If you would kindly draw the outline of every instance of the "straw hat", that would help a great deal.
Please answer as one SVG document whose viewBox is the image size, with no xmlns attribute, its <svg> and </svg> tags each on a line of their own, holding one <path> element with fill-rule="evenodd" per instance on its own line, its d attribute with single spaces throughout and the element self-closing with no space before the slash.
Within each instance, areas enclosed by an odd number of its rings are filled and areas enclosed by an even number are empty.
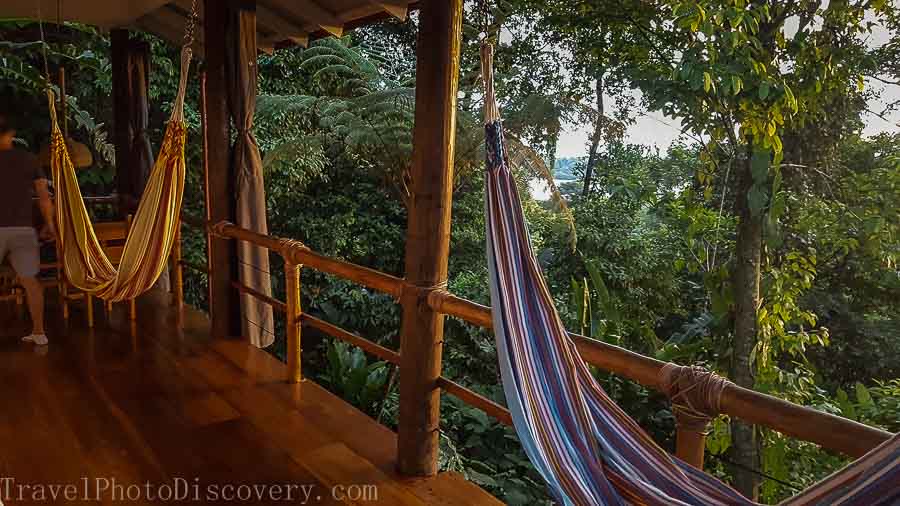
<svg viewBox="0 0 900 506">
<path fill-rule="evenodd" d="M 71 138 L 67 138 L 66 143 L 67 149 L 71 160 L 76 168 L 83 168 L 93 166 L 93 158 L 91 150 L 84 144 L 76 141 Z M 38 154 L 39 161 L 44 168 L 50 166 L 50 150 L 49 143 L 45 143 L 41 148 Z"/>
</svg>

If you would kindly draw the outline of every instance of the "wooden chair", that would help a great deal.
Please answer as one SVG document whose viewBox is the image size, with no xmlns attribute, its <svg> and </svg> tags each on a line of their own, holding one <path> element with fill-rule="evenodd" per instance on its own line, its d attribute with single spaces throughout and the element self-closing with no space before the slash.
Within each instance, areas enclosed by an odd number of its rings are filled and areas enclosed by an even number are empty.
<svg viewBox="0 0 900 506">
<path fill-rule="evenodd" d="M 124 245 L 132 224 L 132 216 L 128 215 L 125 221 L 94 223 L 94 231 L 100 244 L 108 258 L 114 266 L 118 267 L 124 251 Z M 87 318 L 89 327 L 94 327 L 94 297 L 89 294 L 79 291 L 66 280 L 64 269 L 60 269 L 59 288 L 63 306 L 63 315 L 66 320 L 69 316 L 69 302 L 84 299 L 86 303 Z M 129 305 L 129 319 L 136 320 L 136 301 L 132 299 L 127 301 Z M 108 317 L 112 310 L 112 302 L 105 302 L 104 307 Z"/>
<path fill-rule="evenodd" d="M 0 302 L 14 300 L 18 310 L 23 309 L 25 302 L 25 290 L 20 284 L 16 273 L 9 263 L 8 259 L 0 259 Z M 37 278 L 45 289 L 59 286 L 58 279 L 59 266 L 58 262 L 52 262 L 48 263 L 42 261 L 39 265 L 39 270 Z"/>
<path fill-rule="evenodd" d="M 9 301 L 14 300 L 19 308 L 24 304 L 24 297 L 22 288 L 18 286 L 17 279 L 15 272 L 9 264 L 2 258 L 0 258 L 0 301 Z"/>
</svg>

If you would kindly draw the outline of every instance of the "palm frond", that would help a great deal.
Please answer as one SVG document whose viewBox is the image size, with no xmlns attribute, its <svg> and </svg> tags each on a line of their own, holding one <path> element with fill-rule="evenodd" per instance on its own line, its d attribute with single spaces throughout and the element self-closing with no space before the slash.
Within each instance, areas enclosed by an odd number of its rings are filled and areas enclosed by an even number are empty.
<svg viewBox="0 0 900 506">
<path fill-rule="evenodd" d="M 515 170 L 525 171 L 543 180 L 548 186 L 550 190 L 550 199 L 555 209 L 563 215 L 568 225 L 570 234 L 569 240 L 571 249 L 575 250 L 577 246 L 577 233 L 574 216 L 556 185 L 553 173 L 544 160 L 536 151 L 514 135 L 506 133 L 505 137 L 507 142 L 507 153 L 511 167 Z"/>
</svg>

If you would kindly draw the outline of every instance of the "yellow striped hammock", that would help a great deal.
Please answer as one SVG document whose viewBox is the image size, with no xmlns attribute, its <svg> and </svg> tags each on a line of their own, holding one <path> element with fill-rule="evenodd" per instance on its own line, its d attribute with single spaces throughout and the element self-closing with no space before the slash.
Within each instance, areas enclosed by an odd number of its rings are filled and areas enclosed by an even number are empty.
<svg viewBox="0 0 900 506">
<path fill-rule="evenodd" d="M 57 223 L 60 258 L 68 281 L 80 290 L 107 301 L 114 302 L 132 299 L 150 289 L 164 271 L 178 230 L 185 175 L 184 149 L 186 140 L 186 131 L 183 112 L 187 80 L 191 59 L 191 49 L 186 45 L 181 52 L 181 71 L 178 91 L 162 144 L 132 223 L 117 269 L 105 254 L 96 236 L 81 193 L 73 164 L 57 119 L 53 92 L 48 89 L 47 93 L 51 119 L 50 165 L 56 196 L 55 218 Z"/>
</svg>

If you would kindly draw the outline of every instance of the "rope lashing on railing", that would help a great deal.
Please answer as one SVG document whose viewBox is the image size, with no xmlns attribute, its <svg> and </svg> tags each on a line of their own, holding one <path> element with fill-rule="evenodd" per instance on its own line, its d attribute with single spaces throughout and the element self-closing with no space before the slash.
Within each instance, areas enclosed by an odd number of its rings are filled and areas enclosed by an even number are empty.
<svg viewBox="0 0 900 506">
<path fill-rule="evenodd" d="M 281 255 L 287 259 L 289 256 L 289 252 L 293 250 L 300 249 L 307 251 L 309 251 L 308 247 L 300 241 L 293 239 L 286 238 L 282 238 L 278 240 Z"/>
<path fill-rule="evenodd" d="M 432 298 L 434 293 L 448 293 L 448 279 L 445 279 L 432 285 L 426 286 L 415 285 L 406 281 L 403 285 L 403 291 L 411 291 L 416 293 L 420 306 L 434 307 Z M 394 299 L 396 303 L 400 303 L 400 296 L 399 293 Z"/>
<path fill-rule="evenodd" d="M 209 234 L 215 237 L 222 239 L 231 239 L 225 232 L 226 228 L 235 225 L 231 222 L 226 220 L 221 221 L 208 227 Z"/>
<path fill-rule="evenodd" d="M 707 434 L 709 422 L 721 413 L 721 399 L 723 391 L 731 382 L 726 378 L 698 366 L 682 366 L 668 362 L 660 370 L 658 380 L 659 390 L 669 397 L 676 420 L 677 427 L 688 431 Z"/>
</svg>

